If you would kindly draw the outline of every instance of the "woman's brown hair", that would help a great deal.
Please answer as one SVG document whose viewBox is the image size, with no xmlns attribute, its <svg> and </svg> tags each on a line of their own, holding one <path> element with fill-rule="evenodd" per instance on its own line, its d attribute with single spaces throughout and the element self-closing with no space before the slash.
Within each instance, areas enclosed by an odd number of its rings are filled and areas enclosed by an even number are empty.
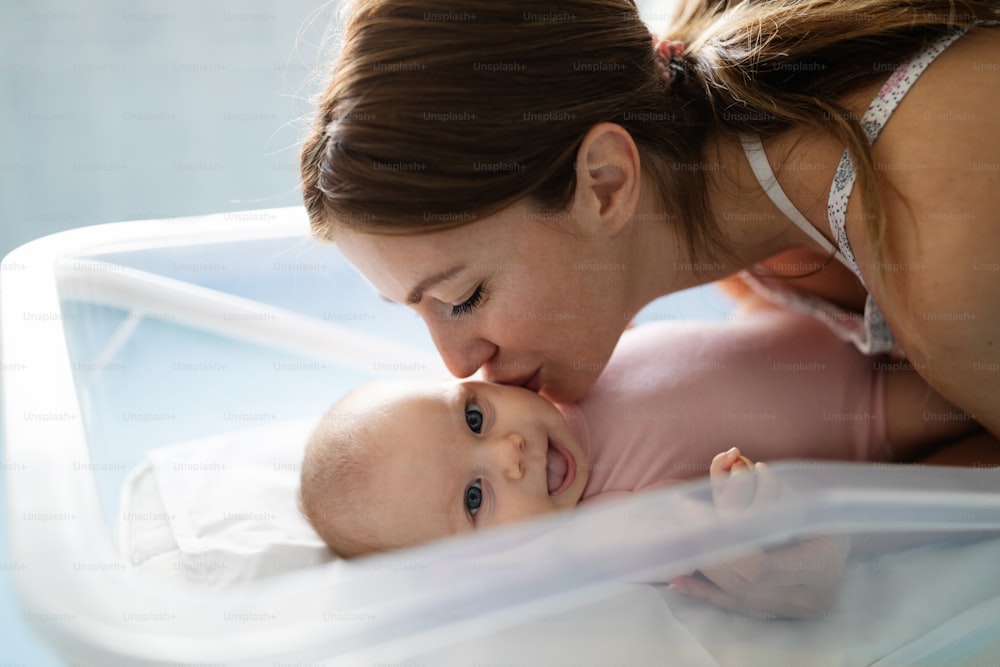
<svg viewBox="0 0 1000 667">
<path fill-rule="evenodd" d="M 727 250 L 708 206 L 704 149 L 708 138 L 752 131 L 768 137 L 796 125 L 820 128 L 841 140 L 853 156 L 868 223 L 878 248 L 882 218 L 870 148 L 860 124 L 837 100 L 848 92 L 879 79 L 931 39 L 950 30 L 998 18 L 996 2 L 980 0 L 681 0 L 663 37 L 686 43 L 685 52 L 672 77 L 665 77 L 657 62 L 650 33 L 632 0 L 574 0 L 540 3 L 535 0 L 355 0 L 348 10 L 341 49 L 301 154 L 303 197 L 317 237 L 332 238 L 338 226 L 376 233 L 421 233 L 459 226 L 526 198 L 544 212 L 564 210 L 574 190 L 576 152 L 587 130 L 600 122 L 616 122 L 630 133 L 640 151 L 642 167 L 658 190 L 666 217 L 674 224 L 692 254 Z"/>
</svg>

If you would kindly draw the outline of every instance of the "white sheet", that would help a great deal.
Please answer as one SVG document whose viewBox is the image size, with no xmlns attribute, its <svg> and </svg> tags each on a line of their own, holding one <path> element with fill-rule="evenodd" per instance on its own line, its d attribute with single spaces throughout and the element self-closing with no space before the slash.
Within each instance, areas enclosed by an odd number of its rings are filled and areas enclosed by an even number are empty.
<svg viewBox="0 0 1000 667">
<path fill-rule="evenodd" d="M 139 571 L 168 576 L 201 586 L 218 587 L 249 579 L 278 574 L 333 560 L 332 555 L 298 511 L 297 496 L 300 466 L 306 439 L 314 424 L 312 420 L 277 424 L 230 432 L 154 450 L 143 464 L 132 472 L 123 489 L 117 530 L 119 549 Z"/>
</svg>

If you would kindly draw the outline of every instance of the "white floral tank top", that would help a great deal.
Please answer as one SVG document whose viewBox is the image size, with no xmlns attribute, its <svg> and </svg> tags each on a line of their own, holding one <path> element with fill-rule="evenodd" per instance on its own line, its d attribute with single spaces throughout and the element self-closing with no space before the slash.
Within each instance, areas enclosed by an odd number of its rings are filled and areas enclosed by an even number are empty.
<svg viewBox="0 0 1000 667">
<path fill-rule="evenodd" d="M 751 287 L 769 301 L 812 314 L 825 322 L 843 339 L 852 343 L 865 355 L 889 354 L 898 357 L 904 356 L 878 306 L 869 294 L 863 314 L 848 311 L 819 297 L 790 289 L 782 278 L 758 275 L 745 271 L 740 275 Z M 848 151 L 844 151 L 835 174 L 828 201 L 828 219 L 835 246 L 819 233 L 791 203 L 778 184 L 757 135 L 742 135 L 744 150 L 761 186 L 779 209 L 791 220 L 846 266 L 864 283 L 846 232 L 846 209 L 856 178 L 855 168 Z M 920 53 L 899 65 L 883 85 L 861 119 L 861 124 L 869 142 L 873 144 L 899 103 L 925 69 L 951 44 L 966 33 L 966 29 L 957 29 L 928 44 Z"/>
</svg>

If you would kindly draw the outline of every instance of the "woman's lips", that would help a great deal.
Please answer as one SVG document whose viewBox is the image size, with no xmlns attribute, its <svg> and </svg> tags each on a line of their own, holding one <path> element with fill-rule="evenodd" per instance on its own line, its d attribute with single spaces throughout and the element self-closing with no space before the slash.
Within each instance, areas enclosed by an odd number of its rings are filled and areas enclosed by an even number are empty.
<svg viewBox="0 0 1000 667">
<path fill-rule="evenodd" d="M 532 391 L 537 393 L 541 386 L 540 369 L 537 369 L 529 378 L 520 384 L 524 387 Z"/>
<path fill-rule="evenodd" d="M 557 496 L 563 493 L 572 485 L 576 475 L 576 461 L 570 452 L 559 443 L 549 439 L 546 457 L 547 488 L 550 496 Z"/>
<path fill-rule="evenodd" d="M 505 377 L 495 375 L 489 371 L 487 366 L 487 370 L 484 374 L 486 381 L 513 386 L 518 386 L 526 388 L 537 393 L 541 385 L 540 368 L 531 373 L 519 377 L 503 378 Z"/>
<path fill-rule="evenodd" d="M 525 375 L 510 377 L 505 377 L 497 372 L 493 369 L 501 367 L 500 362 L 492 366 L 489 364 L 483 365 L 483 378 L 488 382 L 495 382 L 498 384 L 505 384 L 514 387 L 522 387 L 529 389 L 537 394 L 542 385 L 542 370 L 540 366 L 532 372 Z"/>
</svg>

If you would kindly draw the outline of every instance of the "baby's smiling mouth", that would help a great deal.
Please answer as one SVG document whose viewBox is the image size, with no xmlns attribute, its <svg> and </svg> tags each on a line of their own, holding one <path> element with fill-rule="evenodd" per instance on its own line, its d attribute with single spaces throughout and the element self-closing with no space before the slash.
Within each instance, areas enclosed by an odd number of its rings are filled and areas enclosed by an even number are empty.
<svg viewBox="0 0 1000 667">
<path fill-rule="evenodd" d="M 557 496 L 564 492 L 574 481 L 576 472 L 576 466 L 572 456 L 563 446 L 549 439 L 546 455 L 547 487 L 550 496 Z"/>
</svg>

